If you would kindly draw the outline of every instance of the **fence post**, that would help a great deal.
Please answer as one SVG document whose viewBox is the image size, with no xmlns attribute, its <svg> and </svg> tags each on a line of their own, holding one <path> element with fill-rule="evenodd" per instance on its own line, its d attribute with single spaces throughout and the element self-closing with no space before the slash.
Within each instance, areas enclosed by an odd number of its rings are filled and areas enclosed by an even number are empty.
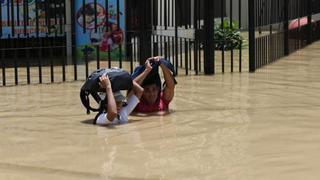
<svg viewBox="0 0 320 180">
<path fill-rule="evenodd" d="M 176 0 L 174 2 L 174 26 L 175 28 L 174 32 L 175 32 L 174 38 L 175 44 L 174 42 L 175 46 L 175 55 L 174 53 L 175 59 L 174 57 L 175 61 L 175 66 L 176 74 L 178 74 L 178 60 L 179 56 L 178 51 L 178 1 Z"/>
<path fill-rule="evenodd" d="M 214 10 L 213 12 L 214 6 L 214 1 L 210 0 L 205 0 L 204 3 L 204 8 L 205 6 L 204 13 L 204 33 L 206 37 L 204 39 L 204 70 L 205 74 L 212 74 L 216 73 L 214 71 Z"/>
<path fill-rule="evenodd" d="M 308 36 L 307 43 L 310 44 L 312 43 L 312 32 L 313 34 L 312 25 L 312 15 L 313 11 L 312 6 L 312 0 L 307 0 L 307 9 L 308 17 L 307 15 L 308 22 L 308 26 L 307 24 L 308 30 Z"/>
<path fill-rule="evenodd" d="M 152 30 L 151 23 L 151 4 L 150 0 L 142 0 L 137 2 L 140 3 L 138 7 L 142 9 L 139 9 L 140 23 L 139 22 L 140 30 L 140 34 L 138 48 L 139 46 L 139 56 L 140 54 L 139 60 L 140 64 L 144 64 L 145 60 L 149 57 L 151 56 L 151 28 Z"/>
<path fill-rule="evenodd" d="M 284 23 L 284 54 L 285 56 L 289 55 L 289 27 L 288 29 L 289 23 L 288 10 L 289 4 L 289 0 L 284 0 L 284 21 L 283 19 Z"/>
<path fill-rule="evenodd" d="M 255 65 L 256 67 L 255 58 L 255 0 L 248 0 L 249 9 L 248 7 L 249 13 L 249 72 L 255 72 Z"/>
</svg>

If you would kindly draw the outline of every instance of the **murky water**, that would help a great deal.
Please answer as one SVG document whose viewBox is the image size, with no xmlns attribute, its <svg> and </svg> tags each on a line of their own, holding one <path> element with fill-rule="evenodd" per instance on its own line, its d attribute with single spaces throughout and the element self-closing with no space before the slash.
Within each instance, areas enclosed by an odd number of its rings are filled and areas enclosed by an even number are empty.
<svg viewBox="0 0 320 180">
<path fill-rule="evenodd" d="M 320 43 L 316 43 L 308 48 L 252 74 L 244 73 L 228 73 L 211 76 L 182 76 L 177 78 L 178 82 L 175 98 L 171 105 L 172 112 L 165 116 L 142 117 L 134 116 L 130 117 L 131 123 L 110 128 L 90 125 L 94 114 L 88 115 L 80 103 L 79 89 L 83 82 L 66 83 L 47 85 L 35 85 L 0 88 L 0 179 L 151 179 L 165 179 L 250 180 L 302 180 L 315 180 L 320 178 L 320 94 L 320 60 Z"/>
</svg>

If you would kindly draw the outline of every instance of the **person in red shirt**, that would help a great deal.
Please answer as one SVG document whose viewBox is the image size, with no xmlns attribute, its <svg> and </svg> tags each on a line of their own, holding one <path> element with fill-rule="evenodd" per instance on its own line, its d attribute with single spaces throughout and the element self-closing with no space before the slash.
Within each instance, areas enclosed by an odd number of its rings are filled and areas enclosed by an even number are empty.
<svg viewBox="0 0 320 180">
<path fill-rule="evenodd" d="M 134 112 L 139 113 L 148 113 L 161 112 L 165 112 L 169 110 L 169 104 L 172 100 L 174 96 L 175 82 L 174 77 L 172 73 L 165 65 L 160 63 L 159 62 L 162 57 L 158 56 L 156 57 L 151 57 L 146 60 L 145 69 L 141 74 L 137 76 L 134 80 L 136 82 L 144 88 L 144 91 L 141 99 L 139 103 L 135 108 Z M 148 74 L 152 71 L 153 66 L 151 66 L 151 63 L 159 63 L 159 65 L 162 70 L 165 82 L 165 85 L 163 89 L 161 89 L 161 82 L 160 77 L 158 73 L 150 79 L 147 78 Z"/>
</svg>

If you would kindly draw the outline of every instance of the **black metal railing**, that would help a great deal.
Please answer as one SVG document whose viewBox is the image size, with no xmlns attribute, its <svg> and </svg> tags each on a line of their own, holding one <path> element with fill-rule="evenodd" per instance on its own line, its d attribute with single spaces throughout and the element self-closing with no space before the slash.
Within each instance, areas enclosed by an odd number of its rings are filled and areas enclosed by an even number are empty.
<svg viewBox="0 0 320 180">
<path fill-rule="evenodd" d="M 70 15 L 65 0 L 36 0 L 32 6 L 29 1 L 4 1 L 0 9 L 0 39 L 0 57 L 1 81 L 3 86 L 10 85 L 68 81 L 69 80 L 83 80 L 93 71 L 99 68 L 117 66 L 132 72 L 135 66 L 144 62 L 149 56 L 160 55 L 166 57 L 174 66 L 180 74 L 210 74 L 230 72 L 242 72 L 244 67 L 244 51 L 245 41 L 238 40 L 235 45 L 230 45 L 234 41 L 220 35 L 232 30 L 236 33 L 241 33 L 246 40 L 246 30 L 245 21 L 249 12 L 249 39 L 250 43 L 249 52 L 251 72 L 305 46 L 320 38 L 319 31 L 319 19 L 315 19 L 320 12 L 320 3 L 316 0 L 181 0 L 141 0 L 137 1 L 125 0 L 91 0 L 71 1 L 79 3 L 79 7 L 72 4 Z M 78 45 L 77 36 L 90 36 L 90 43 Z M 103 36 L 108 36 L 116 44 L 102 43 Z M 71 22 L 67 22 L 67 18 L 71 15 Z M 127 9 L 122 9 L 125 2 Z M 127 25 L 124 31 L 122 24 Z M 71 32 L 67 29 L 71 25 Z M 34 11 L 29 10 L 31 5 Z"/>
<path fill-rule="evenodd" d="M 224 37 L 229 30 L 233 29 L 234 33 L 242 31 L 242 25 L 243 13 L 242 8 L 243 0 L 229 0 L 231 1 L 219 0 L 214 1 L 204 0 L 193 1 L 187 0 L 151 0 L 152 9 L 152 18 L 143 19 L 151 26 L 145 26 L 141 29 L 141 23 L 137 30 L 144 36 L 139 42 L 155 48 L 148 51 L 141 52 L 143 57 L 147 57 L 151 55 L 160 55 L 164 56 L 174 64 L 177 71 L 180 68 L 184 69 L 186 76 L 191 70 L 198 75 L 203 69 L 205 74 L 212 74 L 219 71 L 225 73 L 227 64 L 230 66 L 230 73 L 236 70 L 235 58 L 238 60 L 238 71 L 242 72 L 242 50 L 243 46 L 242 41 L 238 43 L 238 47 L 227 47 L 232 42 Z M 217 28 L 222 35 L 220 37 L 213 33 Z M 141 17 L 141 11 L 137 10 L 138 14 L 137 16 Z M 239 54 L 237 58 L 235 56 L 235 50 Z M 214 62 L 220 60 L 219 66 Z"/>
<path fill-rule="evenodd" d="M 273 62 L 299 49 L 300 49 L 313 42 L 319 40 L 319 25 L 320 19 L 316 18 L 320 11 L 320 3 L 316 0 L 249 0 L 249 41 L 250 46 L 249 50 L 250 72 L 253 72 L 257 69 Z"/>
</svg>

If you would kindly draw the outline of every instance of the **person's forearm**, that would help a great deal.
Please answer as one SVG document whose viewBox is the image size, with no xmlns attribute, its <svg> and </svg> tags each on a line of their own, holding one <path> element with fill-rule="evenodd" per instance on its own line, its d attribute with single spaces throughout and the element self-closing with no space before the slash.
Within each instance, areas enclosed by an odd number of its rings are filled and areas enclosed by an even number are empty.
<svg viewBox="0 0 320 180">
<path fill-rule="evenodd" d="M 134 81 L 138 83 L 140 86 L 142 84 L 144 80 L 150 72 L 152 70 L 145 69 L 141 74 L 134 79 Z"/>
<path fill-rule="evenodd" d="M 139 100 L 141 98 L 144 91 L 144 90 L 138 83 L 134 82 L 133 83 L 133 89 L 134 93 L 138 98 Z"/>
<path fill-rule="evenodd" d="M 166 86 L 170 88 L 174 88 L 175 85 L 173 76 L 171 72 L 165 65 L 161 64 L 160 66 L 162 70 L 166 84 Z"/>
<path fill-rule="evenodd" d="M 138 99 L 140 99 L 142 95 L 144 90 L 137 82 L 133 81 L 133 86 L 131 91 L 129 91 L 127 95 L 127 99 L 128 99 L 134 94 L 136 95 Z"/>
<path fill-rule="evenodd" d="M 106 104 L 107 102 L 107 112 L 109 116 L 115 116 L 117 113 L 117 109 L 115 100 L 113 96 L 112 88 L 111 87 L 107 87 L 106 90 L 107 100 Z"/>
</svg>

